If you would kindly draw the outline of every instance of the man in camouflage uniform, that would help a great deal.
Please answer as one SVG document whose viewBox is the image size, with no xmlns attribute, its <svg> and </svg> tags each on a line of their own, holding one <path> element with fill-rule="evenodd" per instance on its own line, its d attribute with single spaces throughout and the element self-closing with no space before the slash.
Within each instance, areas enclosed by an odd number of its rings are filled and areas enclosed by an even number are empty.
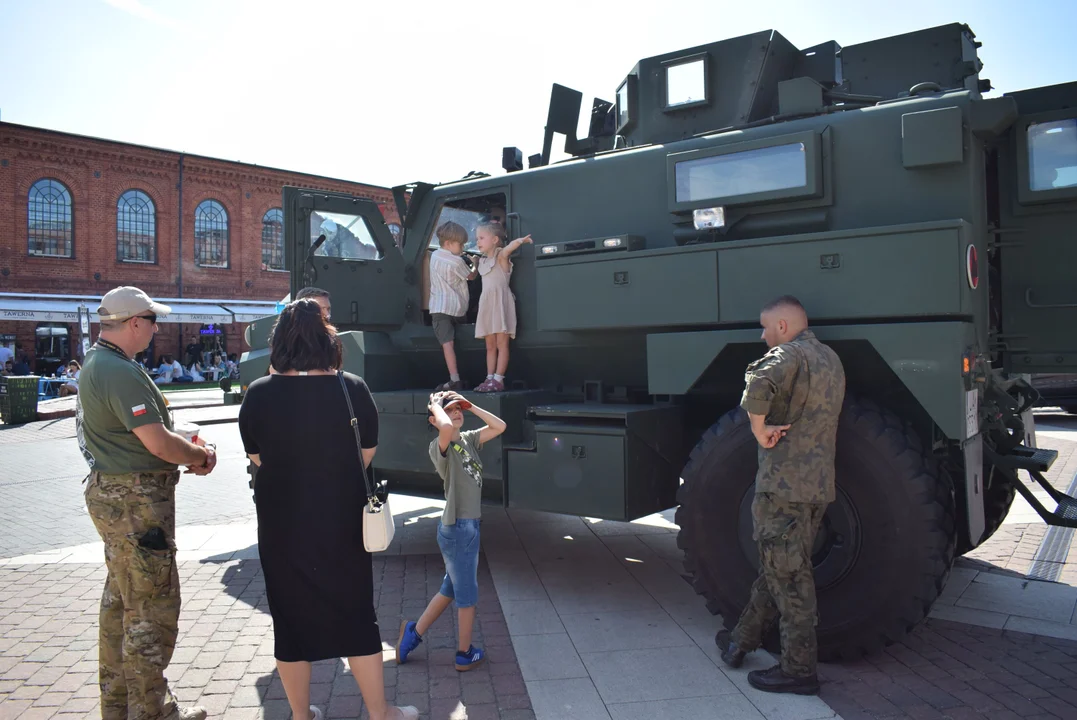
<svg viewBox="0 0 1077 720">
<path fill-rule="evenodd" d="M 203 476 L 213 470 L 217 458 L 212 448 L 190 442 L 174 432 L 166 401 L 157 387 L 132 357 L 147 348 L 156 330 L 156 319 L 169 313 L 171 308 L 154 302 L 136 287 L 119 287 L 105 295 L 97 311 L 102 325 L 98 341 L 87 353 L 80 379 L 76 416 L 78 444 L 90 468 L 85 495 L 88 511 L 103 541 L 108 572 L 100 610 L 99 671 L 102 720 L 202 720 L 207 717 L 204 708 L 179 708 L 163 674 L 171 659 L 175 646 L 180 605 L 180 593 L 175 541 L 175 487 L 179 479 L 178 465 L 188 465 L 188 472 Z"/>
<path fill-rule="evenodd" d="M 761 314 L 762 336 L 770 350 L 764 357 L 750 364 L 746 372 L 746 387 L 740 404 L 748 414 L 758 445 L 758 469 L 752 515 L 761 568 L 746 605 L 733 632 L 720 631 L 715 639 L 728 666 L 740 667 L 745 654 L 761 646 L 762 638 L 780 614 L 781 663 L 767 670 L 749 672 L 748 681 L 759 690 L 811 694 L 818 692 L 816 635 L 817 613 L 811 551 L 826 508 L 835 498 L 835 459 L 837 427 L 845 390 L 845 373 L 836 352 L 816 339 L 801 303 L 791 296 L 783 296 L 764 307 Z"/>
</svg>

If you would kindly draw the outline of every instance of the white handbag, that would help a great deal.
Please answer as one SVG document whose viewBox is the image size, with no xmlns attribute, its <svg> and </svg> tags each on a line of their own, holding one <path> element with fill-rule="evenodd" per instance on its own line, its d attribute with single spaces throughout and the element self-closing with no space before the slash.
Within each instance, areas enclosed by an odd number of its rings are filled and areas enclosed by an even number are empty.
<svg viewBox="0 0 1077 720">
<path fill-rule="evenodd" d="M 349 392 L 344 380 L 342 371 L 338 371 L 338 377 L 347 403 L 351 426 L 354 434 L 367 497 L 362 513 L 363 537 L 365 549 L 369 552 L 379 552 L 387 550 L 395 534 L 395 526 L 387 495 L 384 501 L 380 500 L 375 493 L 370 480 L 368 470 L 363 460 L 360 434 Z"/>
</svg>

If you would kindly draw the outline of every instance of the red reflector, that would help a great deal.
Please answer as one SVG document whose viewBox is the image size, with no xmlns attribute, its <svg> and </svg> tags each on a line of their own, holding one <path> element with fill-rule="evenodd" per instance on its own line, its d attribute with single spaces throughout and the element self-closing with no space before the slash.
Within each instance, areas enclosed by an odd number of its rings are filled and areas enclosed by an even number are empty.
<svg viewBox="0 0 1077 720">
<path fill-rule="evenodd" d="M 970 288 L 975 289 L 978 287 L 979 279 L 978 254 L 975 246 L 970 244 L 967 249 L 966 267 L 967 273 L 967 278 Z"/>
</svg>

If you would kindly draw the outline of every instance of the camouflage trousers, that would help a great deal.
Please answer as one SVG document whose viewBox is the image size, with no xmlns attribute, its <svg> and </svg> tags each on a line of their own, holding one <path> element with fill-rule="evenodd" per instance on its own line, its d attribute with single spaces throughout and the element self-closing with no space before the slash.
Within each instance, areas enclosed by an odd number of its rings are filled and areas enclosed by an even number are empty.
<svg viewBox="0 0 1077 720">
<path fill-rule="evenodd" d="M 179 478 L 179 472 L 139 473 L 110 476 L 93 471 L 88 478 L 85 494 L 87 509 L 103 541 L 108 572 L 100 608 L 99 651 L 99 674 L 102 720 L 170 720 L 178 716 L 177 704 L 163 675 L 175 648 L 181 599 L 175 545 L 175 486 Z"/>
<path fill-rule="evenodd" d="M 811 553 L 827 504 L 792 502 L 776 499 L 769 493 L 756 493 L 752 507 L 754 530 L 761 566 L 760 573 L 752 587 L 749 600 L 732 633 L 732 640 L 742 649 L 750 651 L 760 647 L 764 636 L 780 615 L 781 667 L 789 675 L 801 677 L 815 674 L 817 664 L 817 607 Z"/>
</svg>

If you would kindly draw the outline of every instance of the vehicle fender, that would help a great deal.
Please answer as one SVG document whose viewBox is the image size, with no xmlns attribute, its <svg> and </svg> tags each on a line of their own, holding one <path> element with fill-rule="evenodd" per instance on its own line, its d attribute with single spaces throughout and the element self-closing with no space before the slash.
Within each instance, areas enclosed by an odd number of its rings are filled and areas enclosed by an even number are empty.
<svg viewBox="0 0 1077 720">
<path fill-rule="evenodd" d="M 820 340 L 835 348 L 845 367 L 848 388 L 871 395 L 873 383 L 882 388 L 894 379 L 875 375 L 879 357 L 943 433 L 952 440 L 963 441 L 978 432 L 978 421 L 966 422 L 966 386 L 961 367 L 965 353 L 975 348 L 975 328 L 970 322 L 954 321 L 877 324 L 831 325 L 811 328 Z M 747 363 L 766 353 L 759 328 L 650 334 L 647 338 L 648 390 L 653 395 L 683 395 L 689 393 L 716 362 L 720 365 L 719 375 L 743 385 L 743 373 Z"/>
</svg>

